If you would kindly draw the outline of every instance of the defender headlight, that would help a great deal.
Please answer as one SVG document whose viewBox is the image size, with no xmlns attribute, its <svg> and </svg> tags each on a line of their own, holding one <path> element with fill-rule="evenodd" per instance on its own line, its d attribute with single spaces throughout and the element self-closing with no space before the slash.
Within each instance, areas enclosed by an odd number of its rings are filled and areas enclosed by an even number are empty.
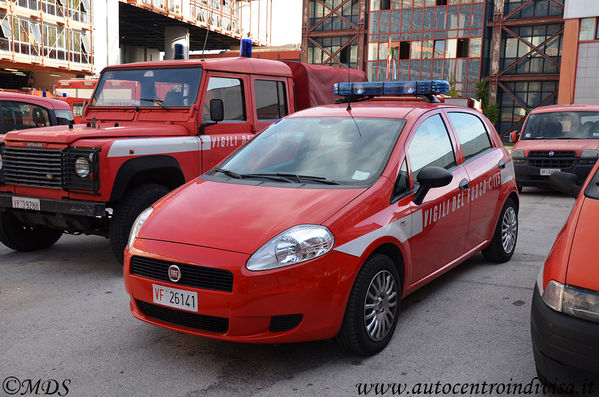
<svg viewBox="0 0 599 397">
<path fill-rule="evenodd" d="M 82 178 L 85 178 L 89 176 L 90 172 L 90 164 L 87 158 L 82 156 L 76 159 L 75 164 L 75 171 L 78 176 Z"/>
<path fill-rule="evenodd" d="M 599 151 L 595 150 L 583 150 L 581 153 L 580 159 L 581 158 L 591 159 L 595 159 L 599 158 Z"/>
<path fill-rule="evenodd" d="M 247 269 L 253 271 L 267 270 L 292 265 L 322 256 L 332 249 L 334 242 L 334 238 L 331 232 L 325 227 L 317 225 L 300 225 L 291 228 L 283 232 L 269 241 L 256 251 L 249 259 L 246 265 Z"/>
<path fill-rule="evenodd" d="M 147 219 L 153 211 L 153 207 L 149 207 L 143 211 L 136 219 L 133 224 L 131 229 L 128 241 L 127 248 L 130 248 L 133 243 L 137 237 L 143 225 Z"/>
<path fill-rule="evenodd" d="M 599 294 L 598 292 L 556 282 L 555 280 L 551 280 L 547 285 L 542 296 L 544 302 L 552 309 L 574 317 L 581 318 L 590 321 L 599 322 Z"/>
<path fill-rule="evenodd" d="M 511 157 L 514 159 L 523 159 L 525 158 L 525 154 L 524 150 L 519 149 L 517 150 L 513 150 L 511 153 Z"/>
</svg>

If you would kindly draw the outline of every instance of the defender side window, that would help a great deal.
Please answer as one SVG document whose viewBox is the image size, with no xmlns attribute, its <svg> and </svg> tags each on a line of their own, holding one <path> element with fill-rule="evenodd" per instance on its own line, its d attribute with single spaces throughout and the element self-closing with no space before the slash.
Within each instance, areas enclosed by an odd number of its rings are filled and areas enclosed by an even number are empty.
<svg viewBox="0 0 599 397">
<path fill-rule="evenodd" d="M 482 121 L 474 115 L 468 113 L 454 112 L 450 112 L 448 115 L 453 125 L 460 143 L 466 160 L 473 157 L 482 152 L 492 147 L 488 133 Z"/>
<path fill-rule="evenodd" d="M 286 96 L 285 83 L 278 81 L 256 80 L 254 84 L 257 115 L 258 120 L 277 120 L 287 115 L 287 100 Z"/>
<path fill-rule="evenodd" d="M 202 117 L 203 122 L 210 122 L 210 99 L 222 99 L 224 107 L 224 121 L 241 121 L 246 120 L 245 103 L 244 98 L 242 81 L 240 79 L 217 77 L 211 77 L 209 81 L 203 108 Z"/>
<path fill-rule="evenodd" d="M 414 135 L 408 147 L 408 158 L 409 158 L 414 181 L 416 181 L 417 176 L 421 169 L 427 166 L 437 166 L 443 168 L 448 169 L 456 165 L 456 161 L 454 151 L 450 140 L 448 131 L 440 115 L 436 114 L 424 121 L 420 126 Z"/>
</svg>

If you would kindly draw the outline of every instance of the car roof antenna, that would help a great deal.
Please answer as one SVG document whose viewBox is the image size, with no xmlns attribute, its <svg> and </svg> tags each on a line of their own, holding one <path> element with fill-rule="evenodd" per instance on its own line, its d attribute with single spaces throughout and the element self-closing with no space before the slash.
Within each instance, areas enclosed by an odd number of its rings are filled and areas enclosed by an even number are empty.
<svg viewBox="0 0 599 397">
<path fill-rule="evenodd" d="M 206 29 L 206 33 L 204 42 L 201 55 L 201 60 L 204 61 L 205 61 L 204 56 L 204 52 L 206 47 L 209 31 L 210 30 Z"/>
<path fill-rule="evenodd" d="M 351 105 L 351 98 L 353 90 L 353 85 L 350 85 L 350 94 L 348 97 L 347 106 L 346 110 L 349 111 L 351 111 L 352 110 Z M 347 77 L 348 83 L 351 83 L 351 78 L 349 64 L 348 67 L 348 75 Z"/>
</svg>

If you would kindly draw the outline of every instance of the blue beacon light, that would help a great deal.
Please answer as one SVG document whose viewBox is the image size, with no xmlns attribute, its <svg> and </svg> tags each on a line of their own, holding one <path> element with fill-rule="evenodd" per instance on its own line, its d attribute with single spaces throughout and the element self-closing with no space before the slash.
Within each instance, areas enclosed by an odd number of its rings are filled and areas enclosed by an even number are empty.
<svg viewBox="0 0 599 397">
<path fill-rule="evenodd" d="M 431 80 L 427 81 L 413 81 L 401 82 L 397 81 L 387 82 L 368 82 L 346 83 L 338 83 L 334 84 L 334 94 L 340 96 L 349 96 L 353 97 L 370 96 L 377 96 L 390 95 L 395 96 L 418 95 L 427 96 L 443 94 L 449 92 L 450 86 L 448 82 L 444 80 Z"/>
</svg>

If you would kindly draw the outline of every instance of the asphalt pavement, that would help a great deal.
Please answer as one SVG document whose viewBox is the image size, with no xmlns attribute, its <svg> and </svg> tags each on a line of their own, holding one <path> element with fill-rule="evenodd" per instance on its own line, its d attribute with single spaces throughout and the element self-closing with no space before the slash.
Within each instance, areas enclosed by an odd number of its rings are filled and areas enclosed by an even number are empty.
<svg viewBox="0 0 599 397">
<path fill-rule="evenodd" d="M 526 187 L 521 197 L 519 235 L 515 254 L 509 263 L 498 265 L 489 263 L 479 254 L 403 300 L 397 329 L 389 346 L 376 356 L 367 358 L 353 356 L 343 351 L 332 340 L 288 345 L 249 345 L 210 340 L 164 329 L 141 322 L 131 315 L 120 266 L 113 259 L 108 240 L 99 237 L 65 236 L 52 248 L 32 253 L 16 253 L 0 245 L 0 381 L 12 391 L 19 381 L 19 395 L 37 383 L 48 392 L 57 389 L 54 395 L 87 396 L 334 396 L 375 395 L 374 384 L 397 387 L 405 384 L 409 388 L 404 395 L 418 395 L 418 383 L 422 392 L 438 383 L 438 395 L 453 394 L 465 385 L 467 392 L 486 384 L 487 395 L 539 395 L 530 340 L 530 304 L 537 273 L 567 217 L 575 199 Z M 454 386 L 453 393 L 442 392 L 445 385 Z M 517 384 L 522 384 L 523 393 L 513 393 Z M 490 384 L 495 384 L 493 392 L 489 393 Z"/>
</svg>

